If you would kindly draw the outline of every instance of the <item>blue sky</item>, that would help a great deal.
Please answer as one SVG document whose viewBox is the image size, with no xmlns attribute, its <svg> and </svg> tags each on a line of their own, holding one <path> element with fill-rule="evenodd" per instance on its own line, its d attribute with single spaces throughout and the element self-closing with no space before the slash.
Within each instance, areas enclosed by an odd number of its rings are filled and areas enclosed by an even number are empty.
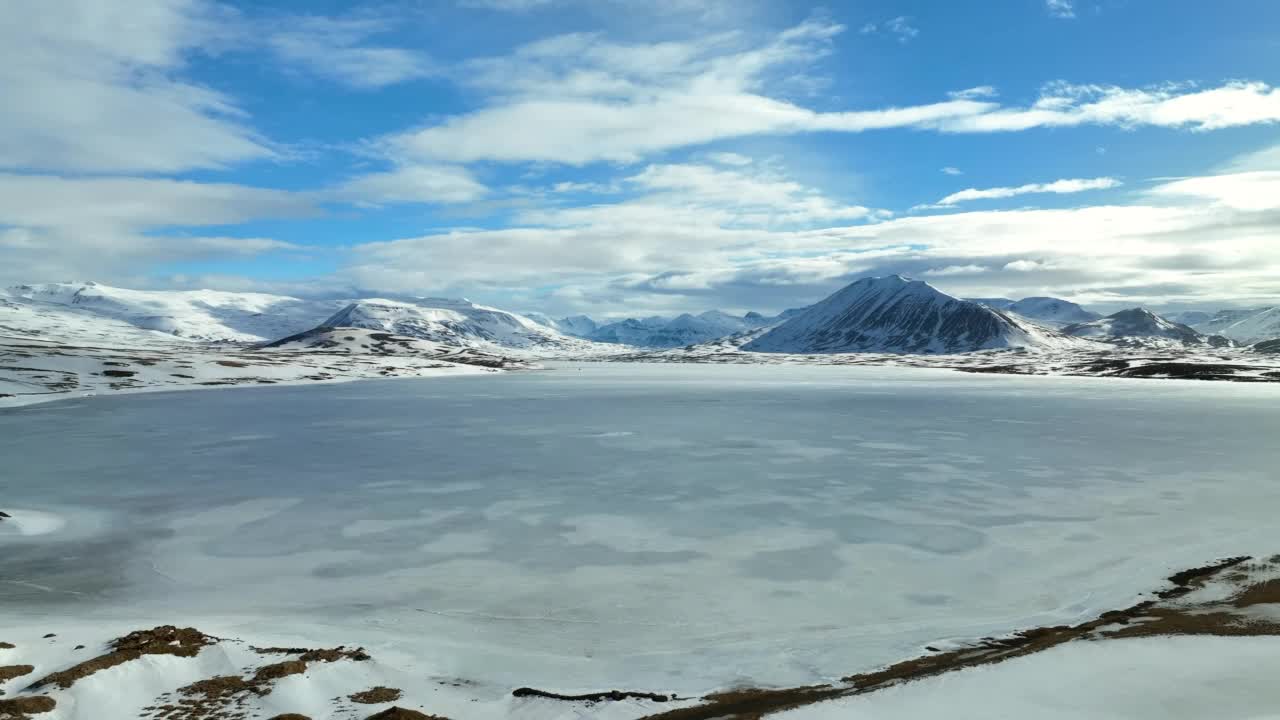
<svg viewBox="0 0 1280 720">
<path fill-rule="evenodd" d="M 900 271 L 967 296 L 1058 294 L 1104 309 L 1140 304 L 1171 309 L 1280 301 L 1280 64 L 1280 5 L 1262 0 L 1218 3 L 1117 0 L 868 1 L 816 4 L 775 0 L 427 0 L 370 2 L 59 1 L 18 0 L 0 7 L 0 91 L 8 100 L 0 115 L 0 281 L 88 280 L 138 287 L 208 287 L 306 294 L 447 294 L 516 309 L 632 316 L 713 308 L 772 311 L 808 303 L 861 275 Z"/>
</svg>

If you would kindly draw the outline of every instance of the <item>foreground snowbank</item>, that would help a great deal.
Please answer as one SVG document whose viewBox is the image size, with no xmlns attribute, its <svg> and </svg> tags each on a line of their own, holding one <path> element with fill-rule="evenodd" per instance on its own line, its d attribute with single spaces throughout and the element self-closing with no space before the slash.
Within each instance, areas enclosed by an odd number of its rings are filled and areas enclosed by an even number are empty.
<svg viewBox="0 0 1280 720">
<path fill-rule="evenodd" d="M 1280 637 L 1161 637 L 1098 642 L 1078 642 L 996 665 L 976 667 L 889 688 L 873 693 L 817 704 L 778 714 L 779 720 L 995 720 L 999 719 L 1072 720 L 1257 720 L 1280 717 L 1280 688 L 1275 681 L 1280 672 Z"/>
<path fill-rule="evenodd" d="M 512 689 L 478 678 L 460 678 L 447 673 L 448 660 L 428 641 L 408 653 L 389 648 L 336 645 L 320 627 L 305 636 L 237 638 L 237 628 L 209 618 L 201 630 L 171 626 L 125 631 L 122 626 L 58 617 L 7 618 L 7 639 L 0 641 L 0 717 L 48 716 L 52 720 L 211 720 L 296 714 L 314 720 L 361 718 L 585 718 L 677 720 L 776 716 L 795 720 L 927 718 L 1108 718 L 1116 720 L 1273 717 L 1280 698 L 1274 679 L 1280 663 L 1280 555 L 1263 560 L 1232 558 L 1174 574 L 1155 597 L 1074 626 L 1034 628 L 933 653 L 827 684 L 784 689 L 734 689 L 696 698 L 614 689 L 572 699 L 531 688 Z M 399 715 L 378 715 L 402 707 Z"/>
</svg>

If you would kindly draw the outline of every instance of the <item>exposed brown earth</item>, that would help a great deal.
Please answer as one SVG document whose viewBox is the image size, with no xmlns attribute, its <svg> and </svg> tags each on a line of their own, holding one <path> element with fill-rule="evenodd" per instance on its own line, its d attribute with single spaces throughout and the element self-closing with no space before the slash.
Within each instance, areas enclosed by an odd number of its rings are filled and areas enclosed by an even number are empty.
<svg viewBox="0 0 1280 720">
<path fill-rule="evenodd" d="M 32 690 L 54 685 L 65 689 L 71 687 L 76 681 L 100 671 L 138 658 L 144 655 L 159 654 L 193 657 L 204 647 L 215 642 L 216 638 L 208 636 L 193 628 L 179 628 L 169 625 L 143 631 L 136 631 L 115 640 L 110 645 L 111 651 L 61 671 L 50 674 L 32 684 L 28 689 Z"/>
<path fill-rule="evenodd" d="M 8 666 L 0 666 L 0 683 L 8 682 L 9 680 L 29 674 L 34 671 L 33 665 L 10 665 Z"/>
<path fill-rule="evenodd" d="M 348 648 L 343 645 L 335 648 L 319 649 L 296 647 L 253 647 L 254 651 L 260 654 L 292 654 L 299 655 L 298 659 L 304 663 L 317 662 L 334 662 L 339 660 L 366 661 L 371 659 L 370 655 L 361 648 Z"/>
<path fill-rule="evenodd" d="M 354 702 L 362 704 L 375 704 L 387 702 L 392 702 L 400 699 L 403 693 L 399 689 L 382 686 L 376 686 L 371 689 L 355 693 L 348 696 L 348 699 Z"/>
<path fill-rule="evenodd" d="M 0 642 L 0 649 L 14 649 L 16 646 L 11 643 L 5 642 Z"/>
<path fill-rule="evenodd" d="M 7 699 L 0 699 L 0 720 L 28 720 L 29 716 L 49 712 L 55 709 L 56 703 L 53 698 L 38 695 Z"/>
<path fill-rule="evenodd" d="M 382 711 L 368 717 L 366 720 L 450 720 L 442 716 L 430 715 L 418 711 L 402 708 L 397 706 Z"/>
<path fill-rule="evenodd" d="M 273 716 L 267 720 L 311 720 L 310 716 L 294 713 L 287 713 Z"/>
</svg>

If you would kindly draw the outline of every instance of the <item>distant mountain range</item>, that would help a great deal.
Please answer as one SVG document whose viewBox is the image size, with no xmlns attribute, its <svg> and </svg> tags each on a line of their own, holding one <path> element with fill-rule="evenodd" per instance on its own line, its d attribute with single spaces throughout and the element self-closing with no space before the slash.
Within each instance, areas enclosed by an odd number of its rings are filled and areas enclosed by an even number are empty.
<svg viewBox="0 0 1280 720">
<path fill-rule="evenodd" d="M 269 294 L 210 291 L 139 291 L 88 283 L 29 284 L 0 291 L 0 333 L 32 338 L 44 336 L 105 344 L 143 344 L 166 338 L 169 342 L 266 343 L 314 331 L 347 327 L 420 340 L 442 348 L 469 348 L 486 352 L 597 354 L 620 351 L 620 347 L 673 348 L 709 343 L 728 338 L 747 351 L 795 353 L 875 352 L 910 353 L 954 353 L 1003 348 L 1049 349 L 1101 342 L 1130 346 L 1226 347 L 1280 338 L 1280 307 L 1225 310 L 1215 313 L 1181 313 L 1169 319 L 1138 307 L 1103 317 L 1069 301 L 1050 297 L 958 299 L 920 281 L 892 276 L 859 280 L 811 306 L 769 316 L 753 312 L 735 316 L 721 311 L 598 322 L 584 315 L 556 318 L 536 313 L 518 314 L 456 298 L 375 298 L 311 300 Z"/>
</svg>

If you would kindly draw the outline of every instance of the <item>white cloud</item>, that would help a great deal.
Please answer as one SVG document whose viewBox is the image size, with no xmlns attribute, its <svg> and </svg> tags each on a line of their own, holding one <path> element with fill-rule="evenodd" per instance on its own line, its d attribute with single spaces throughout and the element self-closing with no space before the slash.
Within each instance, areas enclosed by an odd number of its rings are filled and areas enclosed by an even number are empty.
<svg viewBox="0 0 1280 720">
<path fill-rule="evenodd" d="M 454 75 L 484 95 L 482 106 L 470 112 L 435 119 L 419 127 L 381 138 L 377 143 L 389 157 L 429 163 L 528 162 L 580 165 L 602 161 L 635 162 L 655 153 L 733 138 L 827 131 L 856 132 L 895 128 L 910 128 L 951 133 L 1019 132 L 1035 128 L 1098 125 L 1124 127 L 1155 126 L 1204 131 L 1236 126 L 1280 122 L 1280 90 L 1260 82 L 1230 82 L 1214 88 L 1175 86 L 1130 89 L 1113 86 L 1050 83 L 1030 106 L 1006 106 L 995 101 L 995 87 L 981 86 L 953 92 L 948 99 L 920 105 L 819 112 L 779 97 L 779 91 L 825 54 L 842 26 L 812 20 L 750 46 L 740 34 L 710 34 L 695 41 L 621 44 L 590 34 L 561 35 L 534 42 L 504 56 L 468 62 Z"/>
<path fill-rule="evenodd" d="M 964 175 L 963 171 L 955 167 L 951 166 L 947 166 L 940 169 L 941 172 L 947 175 L 955 176 Z"/>
<path fill-rule="evenodd" d="M 1033 183 L 1014 187 L 970 188 L 951 194 L 941 199 L 936 205 L 944 207 L 974 200 L 1007 198 L 1021 195 L 1043 193 L 1066 194 L 1093 190 L 1114 188 L 1122 184 L 1118 179 L 1107 177 L 1087 179 L 1062 179 L 1047 183 Z"/>
<path fill-rule="evenodd" d="M 923 274 L 927 276 L 941 276 L 970 275 L 987 272 L 989 268 L 981 265 L 971 264 L 965 265 L 951 265 L 934 269 L 925 270 Z"/>
<path fill-rule="evenodd" d="M 813 228 L 741 224 L 735 207 L 723 205 L 714 183 L 702 182 L 701 170 L 653 168 L 637 173 L 627 184 L 653 190 L 637 199 L 521 217 L 522 227 L 502 230 L 463 230 L 356 247 L 350 283 L 416 292 L 461 289 L 499 294 L 511 288 L 563 286 L 567 291 L 546 301 L 560 310 L 634 311 L 639 308 L 756 307 L 773 310 L 809 302 L 862 274 L 896 272 L 944 279 L 943 290 L 966 296 L 1020 296 L 1048 294 L 1108 305 L 1212 300 L 1262 303 L 1280 300 L 1273 278 L 1280 274 L 1280 247 L 1273 241 L 1280 229 L 1280 192 L 1264 193 L 1268 178 L 1224 176 L 1174 181 L 1157 187 L 1150 197 L 1160 204 L 1103 205 L 1051 210 L 980 211 L 890 219 L 873 223 Z M 757 203 L 784 203 L 787 194 L 761 190 Z M 681 204 L 674 199 L 704 195 L 707 200 Z"/>
<path fill-rule="evenodd" d="M 995 87 L 988 85 L 982 85 L 961 90 L 948 92 L 948 96 L 954 99 L 968 99 L 989 98 L 997 96 L 998 92 Z"/>
<path fill-rule="evenodd" d="M 1270 170 L 1280 170 L 1280 144 L 1277 144 L 1237 156 L 1225 163 L 1220 169 L 1225 172 L 1240 172 Z"/>
<path fill-rule="evenodd" d="M 1207 201 L 1238 210 L 1257 211 L 1280 209 L 1280 171 L 1255 171 L 1220 175 L 1188 178 L 1163 183 L 1149 190 L 1148 194 L 1153 197 L 1168 199 L 1192 198 Z"/>
<path fill-rule="evenodd" d="M 227 225 L 265 217 L 298 217 L 317 213 L 314 205 L 308 198 L 290 192 L 231 184 L 143 178 L 66 178 L 53 176 L 0 173 L 0 225 L 76 228 L 89 234 L 100 228 L 140 229 L 173 226 Z"/>
<path fill-rule="evenodd" d="M 1018 272 L 1031 272 L 1045 268 L 1045 264 L 1037 261 L 1023 259 L 1008 262 L 1002 268 L 1006 270 Z"/>
<path fill-rule="evenodd" d="M 170 172 L 195 168 L 214 168 L 275 155 L 267 143 L 246 126 L 244 114 L 229 98 L 212 89 L 181 79 L 187 53 L 222 42 L 219 7 L 202 0 L 141 0 L 129 3 L 104 3 L 91 0 L 12 0 L 0 4 L 0 47 L 5 48 L 5 62 L 0 65 L 0 92 L 5 108 L 0 114 L 0 167 L 61 170 Z"/>
<path fill-rule="evenodd" d="M 1136 89 L 1097 85 L 1050 84 L 1037 102 L 1026 108 L 992 108 L 965 116 L 949 118 L 936 124 L 937 129 L 948 132 L 1010 132 L 1042 127 L 1064 127 L 1084 125 L 1107 125 L 1123 127 L 1154 126 L 1204 131 L 1255 124 L 1272 124 L 1280 122 L 1280 90 L 1259 82 L 1232 81 L 1216 88 L 1200 89 L 1178 86 Z"/>
<path fill-rule="evenodd" d="M 70 178 L 0 173 L 0 242 L 0 280 L 8 282 L 47 279 L 126 277 L 159 263 L 181 260 L 247 257 L 268 252 L 302 250 L 299 246 L 269 238 L 190 235 L 174 228 L 232 225 L 256 219 L 304 217 L 319 213 L 308 197 L 283 191 L 228 184 L 137 178 Z"/>
<path fill-rule="evenodd" d="M 410 203 L 443 204 L 469 202 L 480 198 L 488 192 L 487 188 L 475 179 L 466 169 L 453 166 L 405 166 L 384 172 L 372 173 L 352 178 L 329 193 L 333 199 L 375 205 Z"/>
<path fill-rule="evenodd" d="M 754 161 L 750 158 L 736 153 L 728 152 L 708 153 L 708 159 L 719 164 L 738 167 L 748 165 Z"/>
<path fill-rule="evenodd" d="M 904 16 L 897 16 L 881 23 L 871 22 L 866 23 L 859 28 L 859 34 L 868 35 L 878 34 L 882 32 L 897 36 L 899 42 L 906 43 L 919 35 L 919 30 L 911 24 L 912 17 Z"/>
<path fill-rule="evenodd" d="M 1051 16 L 1064 19 L 1075 18 L 1073 0 L 1045 0 L 1046 9 Z"/>
<path fill-rule="evenodd" d="M 337 18 L 313 16 L 288 19 L 280 23 L 280 27 L 267 38 L 267 45 L 282 62 L 356 88 L 378 88 L 438 73 L 434 64 L 424 53 L 409 49 L 372 45 L 367 42 L 371 37 L 392 29 L 393 25 L 389 19 L 373 17 Z"/>
</svg>

